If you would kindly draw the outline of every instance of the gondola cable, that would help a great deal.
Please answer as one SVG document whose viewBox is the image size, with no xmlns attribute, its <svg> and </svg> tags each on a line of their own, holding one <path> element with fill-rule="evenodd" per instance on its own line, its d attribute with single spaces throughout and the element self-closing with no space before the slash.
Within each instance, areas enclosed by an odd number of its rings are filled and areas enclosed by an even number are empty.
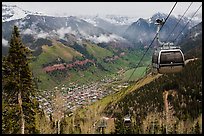
<svg viewBox="0 0 204 136">
<path fill-rule="evenodd" d="M 179 46 L 174 46 L 174 43 L 171 43 L 167 42 L 167 43 L 159 41 L 159 35 L 157 38 L 159 46 L 154 52 L 152 58 L 152 63 L 153 69 L 156 69 L 158 73 L 163 74 L 177 73 L 182 71 L 185 66 L 185 58 L 183 53 Z M 158 26 L 157 34 L 158 32 L 159 29 L 163 24 L 164 23 L 163 20 L 157 19 L 155 24 L 159 25 Z M 192 18 L 187 22 L 187 23 L 183 29 L 179 34 L 177 37 L 178 39 L 178 37 L 185 28 L 189 22 L 190 22 Z M 202 5 L 201 5 L 192 17 L 195 15 Z"/>
<path fill-rule="evenodd" d="M 175 42 L 178 38 L 182 32 L 190 22 L 192 19 L 202 6 L 202 3 L 200 6 L 192 16 L 191 18 L 186 24 L 177 36 L 174 40 L 173 42 Z"/>
<path fill-rule="evenodd" d="M 168 36 L 166 40 L 167 41 L 171 36 L 171 35 L 181 20 L 189 9 L 193 3 L 192 1 L 186 10 L 177 23 L 174 27 L 171 32 Z"/>
<path fill-rule="evenodd" d="M 128 83 L 130 79 L 138 67 L 142 61 L 142 60 L 151 46 L 156 38 L 157 38 L 157 36 L 163 27 L 170 15 L 174 9 L 177 4 L 177 1 L 172 8 L 170 12 L 164 21 L 163 25 L 161 26 L 158 32 L 157 34 L 156 32 L 156 34 L 152 41 L 143 55 L 140 60 L 136 67 L 128 79 Z"/>
</svg>

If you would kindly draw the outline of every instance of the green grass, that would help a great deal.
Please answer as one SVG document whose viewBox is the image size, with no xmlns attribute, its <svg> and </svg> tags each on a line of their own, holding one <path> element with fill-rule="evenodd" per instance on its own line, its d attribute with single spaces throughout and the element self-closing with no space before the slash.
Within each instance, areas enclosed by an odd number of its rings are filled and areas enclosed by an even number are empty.
<svg viewBox="0 0 204 136">
<path fill-rule="evenodd" d="M 59 43 L 56 43 L 56 44 L 50 47 L 46 45 L 44 45 L 42 46 L 43 52 L 38 56 L 36 60 L 31 63 L 30 62 L 30 66 L 33 72 L 34 76 L 41 80 L 42 81 L 38 83 L 40 89 L 48 89 L 53 87 L 59 84 L 57 78 L 55 79 L 51 77 L 46 73 L 43 70 L 43 64 L 47 64 L 54 61 L 59 57 L 63 59 L 67 62 L 72 60 L 73 57 L 80 57 L 81 55 L 80 53 L 71 48 Z"/>
<path fill-rule="evenodd" d="M 101 59 L 102 59 L 108 56 L 112 56 L 114 54 L 112 52 L 104 48 L 98 46 L 94 44 L 86 44 L 86 48 L 88 52 L 94 56 L 96 58 L 98 59 L 96 60 Z"/>
<path fill-rule="evenodd" d="M 43 47 L 43 52 L 38 56 L 38 60 L 40 64 L 45 64 L 53 61 L 59 57 L 60 57 L 65 60 L 66 60 L 66 62 L 70 61 L 74 58 L 72 57 L 77 57 L 77 56 L 79 57 L 83 55 L 73 49 L 69 47 L 59 43 L 58 43 L 53 46 L 49 47 L 46 45 L 43 46 L 42 49 Z"/>
<path fill-rule="evenodd" d="M 105 76 L 106 74 L 107 76 L 107 72 L 102 71 L 96 67 L 94 66 L 90 66 L 87 70 L 83 70 L 77 71 L 73 70 L 73 69 L 69 71 L 70 75 L 67 79 L 63 79 L 65 80 L 60 84 L 69 84 L 70 82 L 74 82 L 80 85 L 87 84 L 88 84 L 93 81 L 94 82 L 96 82 L 104 78 Z"/>
<path fill-rule="evenodd" d="M 129 78 L 129 81 L 135 81 L 140 78 L 144 76 L 145 75 L 145 71 L 147 67 L 137 67 L 139 68 L 134 69 L 136 68 L 133 68 L 129 70 L 128 70 L 123 74 L 123 78 L 122 81 L 127 81 Z M 131 79 L 130 77 L 131 75 Z"/>
<path fill-rule="evenodd" d="M 59 57 L 60 57 L 66 61 L 67 61 L 67 62 L 72 60 L 72 58 L 77 56 L 81 56 L 81 54 L 75 51 L 71 48 L 63 45 L 64 44 L 56 44 L 56 45 L 49 47 L 46 45 L 42 46 L 43 50 L 43 52 L 39 55 L 35 61 L 31 63 L 31 67 L 35 74 L 41 74 L 43 73 L 42 69 L 42 65 L 45 64 L 47 64 L 54 61 Z"/>
<path fill-rule="evenodd" d="M 38 55 L 36 60 L 31 63 L 31 67 L 33 71 L 35 77 L 39 78 L 42 82 L 39 82 L 39 88 L 42 89 L 50 89 L 61 84 L 67 84 L 71 82 L 76 82 L 81 85 L 93 81 L 98 81 L 106 76 L 117 76 L 117 72 L 122 69 L 126 70 L 137 65 L 141 57 L 142 53 L 140 50 L 128 51 L 126 49 L 126 55 L 112 62 L 108 63 L 104 62 L 103 59 L 108 56 L 111 57 L 114 55 L 113 50 L 109 50 L 105 48 L 100 47 L 95 44 L 89 43 L 85 43 L 85 46 L 88 52 L 92 55 L 97 59 L 96 66 L 91 66 L 86 70 L 82 70 L 76 71 L 74 69 L 68 71 L 69 76 L 64 75 L 64 76 L 57 74 L 57 77 L 55 77 L 51 76 L 43 71 L 43 64 L 47 64 L 56 61 L 58 57 L 62 58 L 65 62 L 69 62 L 70 61 L 75 57 L 76 57 L 80 58 L 82 54 L 81 54 L 73 49 L 60 43 L 53 41 L 54 45 L 52 46 L 43 45 L 42 48 L 42 52 L 39 56 Z M 140 76 L 135 73 L 141 73 L 139 68 L 134 74 L 132 78 L 130 78 L 134 80 L 138 78 Z M 149 63 L 150 58 L 148 54 L 147 56 L 144 57 L 144 62 L 141 64 Z M 99 69 L 99 67 L 95 67 L 97 66 L 97 64 L 101 64 L 106 70 Z M 127 71 L 124 76 L 126 80 L 130 72 Z"/>
</svg>

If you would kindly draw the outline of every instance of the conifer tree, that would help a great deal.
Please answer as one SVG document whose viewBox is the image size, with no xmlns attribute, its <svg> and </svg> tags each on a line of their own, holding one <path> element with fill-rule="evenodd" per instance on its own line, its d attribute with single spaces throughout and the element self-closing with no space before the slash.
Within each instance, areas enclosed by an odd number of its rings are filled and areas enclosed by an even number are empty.
<svg viewBox="0 0 204 136">
<path fill-rule="evenodd" d="M 32 54 L 31 53 L 30 50 L 23 45 L 19 31 L 17 26 L 14 26 L 10 42 L 10 46 L 8 55 L 2 59 L 2 74 L 3 78 L 2 83 L 2 88 L 3 92 L 2 94 L 2 98 L 4 102 L 2 116 L 2 132 L 5 133 L 18 133 L 22 134 L 29 133 L 36 133 L 38 132 L 36 128 L 35 121 L 36 110 L 35 91 L 35 87 L 33 83 L 32 73 L 29 67 L 29 61 L 28 56 Z"/>
<path fill-rule="evenodd" d="M 195 126 L 195 134 L 200 134 L 200 128 L 198 120 Z"/>
<path fill-rule="evenodd" d="M 123 122 L 122 115 L 118 114 L 118 116 L 116 120 L 114 120 L 115 124 L 115 134 L 124 134 L 124 126 Z"/>
</svg>

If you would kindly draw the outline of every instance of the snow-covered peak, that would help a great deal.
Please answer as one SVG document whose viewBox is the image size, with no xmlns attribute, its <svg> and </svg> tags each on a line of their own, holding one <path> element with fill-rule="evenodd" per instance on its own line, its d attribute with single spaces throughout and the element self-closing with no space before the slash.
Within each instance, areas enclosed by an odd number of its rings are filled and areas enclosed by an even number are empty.
<svg viewBox="0 0 204 136">
<path fill-rule="evenodd" d="M 104 17 L 100 17 L 103 19 L 113 24 L 122 25 L 129 25 L 134 22 L 139 18 L 137 17 L 132 17 L 117 15 L 107 15 Z"/>
<path fill-rule="evenodd" d="M 195 21 L 196 23 L 199 23 L 202 22 L 202 13 L 198 13 L 194 15 L 194 13 L 189 13 L 189 14 L 188 13 L 186 17 L 189 19 L 192 18 L 193 21 Z M 192 17 L 193 17 L 193 18 Z"/>
<path fill-rule="evenodd" d="M 159 19 L 163 18 L 166 18 L 167 16 L 167 14 L 158 12 L 152 15 L 152 19 L 154 19 L 161 18 Z"/>
<path fill-rule="evenodd" d="M 132 17 L 117 15 L 98 15 L 94 16 L 81 16 L 79 17 L 86 21 L 94 25 L 95 26 L 97 26 L 99 18 L 100 19 L 101 19 L 115 25 L 129 25 L 134 22 L 139 18 L 137 17 Z"/>
<path fill-rule="evenodd" d="M 2 22 L 10 21 L 13 20 L 20 19 L 25 17 L 29 14 L 36 15 L 41 15 L 41 13 L 33 12 L 28 11 L 24 10 L 19 7 L 18 7 L 15 5 L 8 5 L 2 4 Z"/>
<path fill-rule="evenodd" d="M 95 26 L 97 26 L 97 20 L 98 16 L 90 16 L 86 15 L 88 16 L 77 16 L 80 18 L 91 24 Z"/>
</svg>

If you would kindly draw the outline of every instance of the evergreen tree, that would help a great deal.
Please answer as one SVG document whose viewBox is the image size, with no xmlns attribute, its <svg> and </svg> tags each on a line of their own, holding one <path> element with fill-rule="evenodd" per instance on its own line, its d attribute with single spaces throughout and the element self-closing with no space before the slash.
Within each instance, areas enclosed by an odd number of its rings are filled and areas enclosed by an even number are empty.
<svg viewBox="0 0 204 136">
<path fill-rule="evenodd" d="M 193 133 L 197 134 L 200 134 L 200 128 L 198 120 L 195 126 L 195 132 Z"/>
<path fill-rule="evenodd" d="M 124 126 L 122 116 L 121 114 L 118 114 L 118 116 L 116 120 L 114 120 L 115 122 L 115 134 L 124 134 Z"/>
<path fill-rule="evenodd" d="M 33 83 L 32 74 L 28 64 L 29 64 L 28 57 L 31 53 L 30 50 L 23 45 L 19 31 L 17 26 L 14 26 L 14 30 L 13 30 L 10 42 L 10 46 L 8 56 L 4 57 L 2 61 L 2 73 L 3 77 L 2 84 L 3 93 L 2 94 L 2 98 L 4 101 L 4 103 L 2 115 L 2 133 L 22 133 L 20 134 L 29 133 L 36 133 L 38 132 L 36 128 L 35 121 L 36 110 L 35 91 L 35 87 Z"/>
</svg>

